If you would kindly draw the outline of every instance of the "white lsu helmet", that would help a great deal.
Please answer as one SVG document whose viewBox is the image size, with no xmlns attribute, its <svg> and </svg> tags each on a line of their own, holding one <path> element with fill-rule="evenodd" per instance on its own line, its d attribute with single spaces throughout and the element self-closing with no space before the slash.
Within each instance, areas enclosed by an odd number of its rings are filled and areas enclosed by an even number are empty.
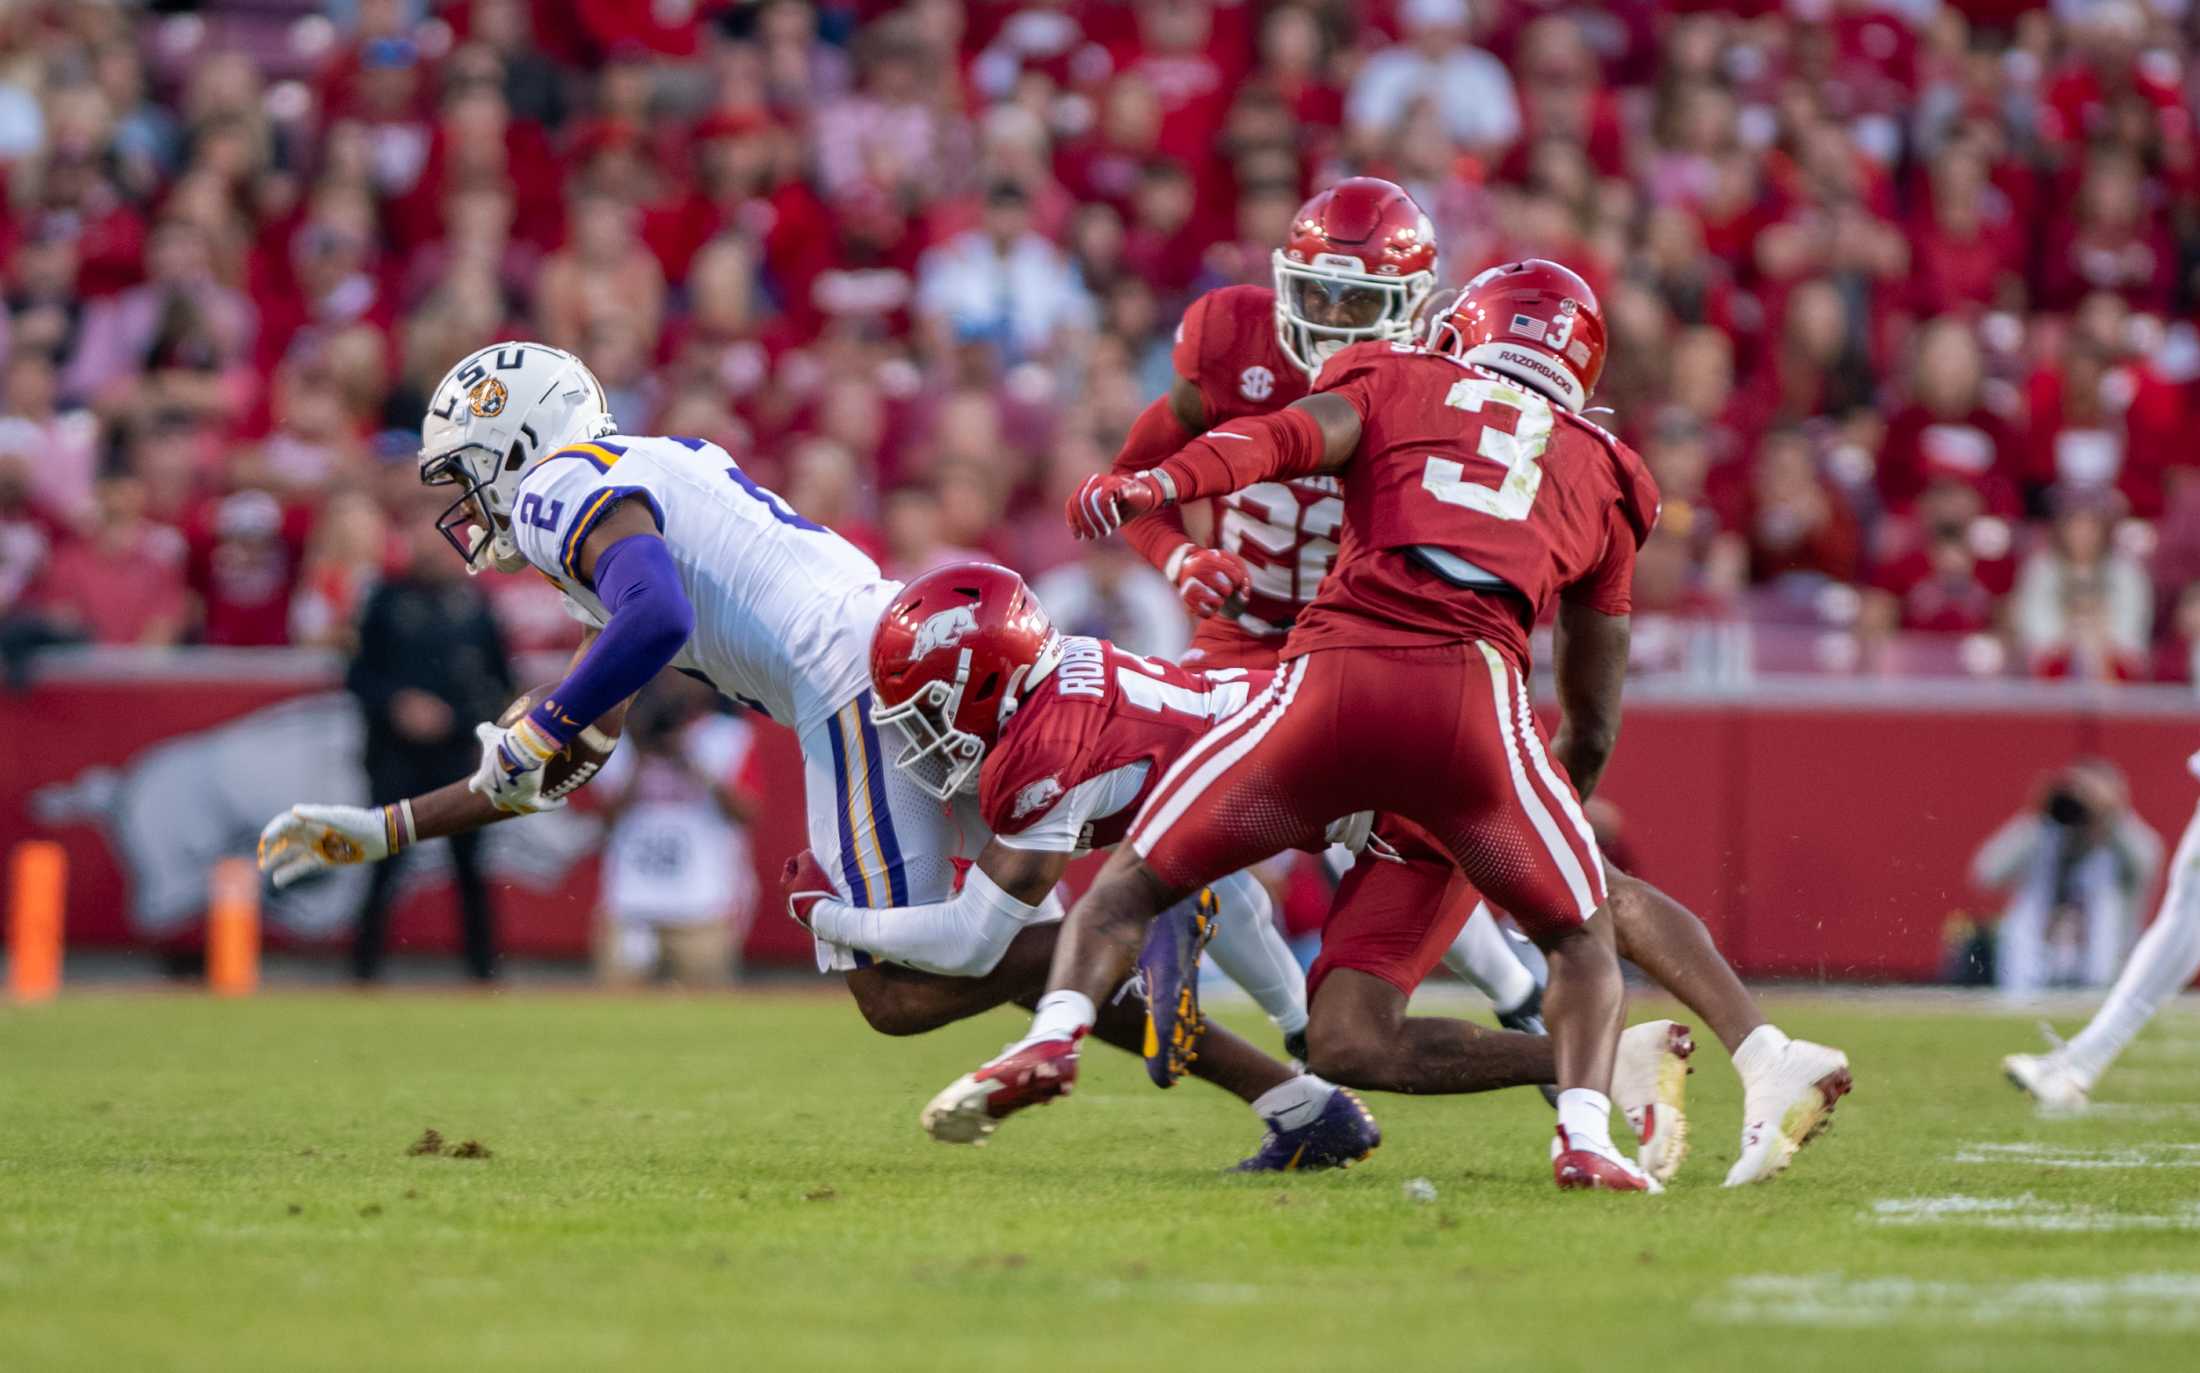
<svg viewBox="0 0 2200 1373">
<path fill-rule="evenodd" d="M 468 572 L 521 570 L 526 564 L 509 531 L 512 495 L 527 470 L 561 448 L 616 432 L 602 384 L 574 354 L 541 343 L 522 341 L 496 344 L 476 351 L 453 367 L 438 384 L 423 424 L 418 475 L 425 486 L 459 486 L 460 494 L 437 520 L 437 528 L 466 561 Z M 476 518 L 487 520 L 488 528 L 469 522 Z"/>
</svg>

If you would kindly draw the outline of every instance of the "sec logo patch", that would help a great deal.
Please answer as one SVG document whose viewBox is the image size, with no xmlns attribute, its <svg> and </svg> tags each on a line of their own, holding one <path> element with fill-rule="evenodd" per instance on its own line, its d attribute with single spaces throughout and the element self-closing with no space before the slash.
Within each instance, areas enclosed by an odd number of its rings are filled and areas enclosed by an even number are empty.
<svg viewBox="0 0 2200 1373">
<path fill-rule="evenodd" d="M 1239 380 L 1242 397 L 1252 401 L 1265 401 L 1273 392 L 1276 380 L 1273 372 L 1265 366 L 1255 365 L 1244 369 Z"/>
</svg>

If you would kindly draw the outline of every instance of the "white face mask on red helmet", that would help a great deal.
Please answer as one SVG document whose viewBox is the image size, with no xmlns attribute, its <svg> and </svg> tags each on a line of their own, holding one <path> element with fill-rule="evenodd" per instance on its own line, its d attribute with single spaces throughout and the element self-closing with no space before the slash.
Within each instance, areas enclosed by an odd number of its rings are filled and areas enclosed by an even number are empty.
<svg viewBox="0 0 2200 1373">
<path fill-rule="evenodd" d="M 1334 353 L 1351 344 L 1372 339 L 1402 340 L 1412 337 L 1417 313 L 1435 284 L 1436 248 L 1432 224 L 1401 186 L 1377 178 L 1352 178 L 1313 197 L 1296 213 L 1288 242 L 1271 256 L 1279 340 L 1284 352 L 1311 379 Z"/>
</svg>

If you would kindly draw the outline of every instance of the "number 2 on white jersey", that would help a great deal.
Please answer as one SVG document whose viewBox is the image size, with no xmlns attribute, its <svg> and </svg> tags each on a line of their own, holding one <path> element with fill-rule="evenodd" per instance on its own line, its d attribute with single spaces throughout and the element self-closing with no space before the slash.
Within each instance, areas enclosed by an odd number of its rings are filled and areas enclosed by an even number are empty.
<svg viewBox="0 0 2200 1373">
<path fill-rule="evenodd" d="M 1548 403 L 1530 391 L 1498 381 L 1479 377 L 1458 380 L 1446 395 L 1447 406 L 1478 413 L 1492 405 L 1513 409 L 1520 415 L 1511 434 L 1486 424 L 1481 429 L 1476 453 L 1505 467 L 1503 480 L 1495 488 L 1467 480 L 1462 463 L 1433 456 L 1426 459 L 1422 487 L 1439 500 L 1503 520 L 1526 520 L 1542 484 L 1543 471 L 1538 462 L 1546 450 L 1555 420 Z"/>
</svg>

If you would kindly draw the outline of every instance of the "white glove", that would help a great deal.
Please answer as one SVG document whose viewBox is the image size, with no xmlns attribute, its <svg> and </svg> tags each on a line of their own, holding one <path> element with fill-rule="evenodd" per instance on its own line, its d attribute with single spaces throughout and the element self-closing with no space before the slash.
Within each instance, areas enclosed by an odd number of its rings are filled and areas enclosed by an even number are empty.
<svg viewBox="0 0 2200 1373">
<path fill-rule="evenodd" d="M 340 805 L 298 805 L 273 819 L 261 832 L 258 847 L 259 869 L 270 874 L 277 888 L 286 887 L 300 878 L 336 867 L 385 860 L 404 840 L 392 827 L 406 822 L 391 807 L 369 808 Z"/>
<path fill-rule="evenodd" d="M 519 815 L 560 808 L 566 804 L 565 798 L 543 796 L 544 765 L 559 749 L 524 718 L 506 729 L 489 722 L 477 725 L 475 733 L 483 748 L 481 762 L 468 782 L 468 789 L 489 799 L 498 809 Z"/>
<path fill-rule="evenodd" d="M 1343 845 L 1350 851 L 1356 854 L 1366 848 L 1372 830 L 1374 811 L 1359 811 L 1331 821 L 1325 832 L 1326 843 Z"/>
</svg>

